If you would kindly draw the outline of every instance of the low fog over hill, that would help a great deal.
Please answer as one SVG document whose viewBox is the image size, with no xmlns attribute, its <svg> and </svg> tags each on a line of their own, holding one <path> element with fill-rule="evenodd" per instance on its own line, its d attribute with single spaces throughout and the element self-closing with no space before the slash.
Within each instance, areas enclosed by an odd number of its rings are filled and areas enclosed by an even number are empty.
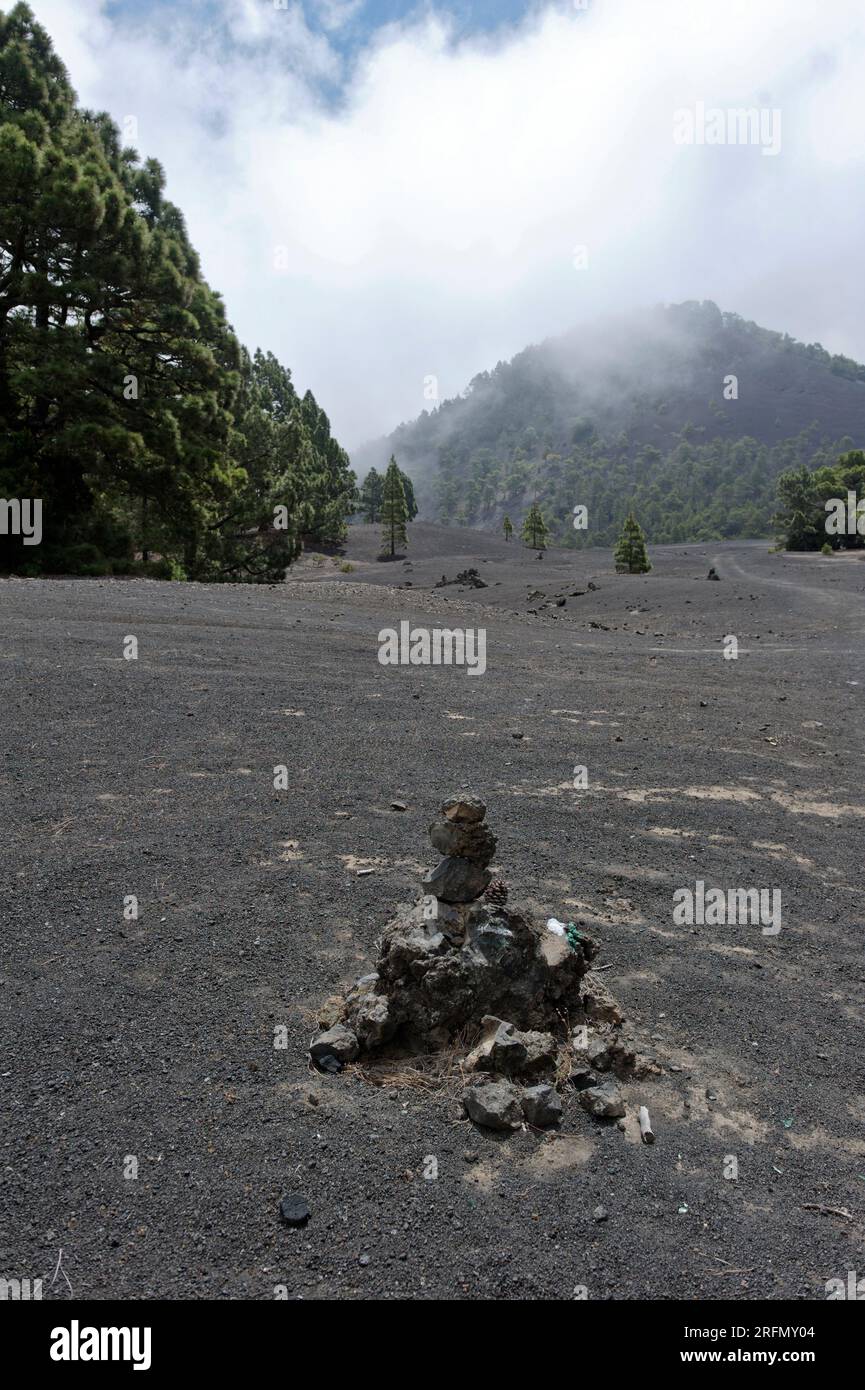
<svg viewBox="0 0 865 1390">
<path fill-rule="evenodd" d="M 532 347 L 474 379 L 465 393 L 400 426 L 388 437 L 355 451 L 352 463 L 361 479 L 371 466 L 381 469 L 392 452 L 415 482 L 423 516 L 480 527 L 499 526 L 506 511 L 517 517 L 536 495 L 562 542 L 609 543 L 629 501 L 635 501 L 652 539 L 674 541 L 725 535 L 765 536 L 771 528 L 777 474 L 802 462 L 815 467 L 865 439 L 865 366 L 757 325 L 708 303 L 690 302 L 608 320 Z M 574 534 L 569 520 L 574 504 L 595 506 L 586 537 Z"/>
</svg>

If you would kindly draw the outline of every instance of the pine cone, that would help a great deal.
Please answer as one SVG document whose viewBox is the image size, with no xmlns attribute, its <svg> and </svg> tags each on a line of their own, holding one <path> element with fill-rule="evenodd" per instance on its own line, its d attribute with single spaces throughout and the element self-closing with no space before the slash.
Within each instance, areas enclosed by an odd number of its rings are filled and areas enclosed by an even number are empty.
<svg viewBox="0 0 865 1390">
<path fill-rule="evenodd" d="M 485 899 L 495 907 L 503 908 L 506 905 L 508 897 L 508 890 L 504 881 L 500 879 L 494 879 L 488 886 L 485 892 Z"/>
</svg>

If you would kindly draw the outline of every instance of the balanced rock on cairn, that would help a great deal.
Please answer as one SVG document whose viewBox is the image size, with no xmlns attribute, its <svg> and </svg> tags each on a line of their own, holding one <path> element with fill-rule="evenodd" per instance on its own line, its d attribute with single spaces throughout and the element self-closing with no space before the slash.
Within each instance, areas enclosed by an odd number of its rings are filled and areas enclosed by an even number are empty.
<svg viewBox="0 0 865 1390">
<path fill-rule="evenodd" d="M 494 856 L 497 840 L 484 821 L 486 806 L 477 798 L 468 796 L 447 800 L 441 807 L 442 818 L 434 821 L 429 830 L 430 839 L 435 849 L 445 856 L 436 868 L 424 877 L 423 887 L 441 902 L 452 904 L 468 903 L 480 897 L 490 882 L 491 875 L 487 867 Z"/>
<path fill-rule="evenodd" d="M 486 806 L 477 797 L 465 795 L 446 800 L 428 834 L 443 860 L 423 878 L 423 893 L 413 905 L 401 906 L 384 929 L 376 968 L 321 1013 L 327 1031 L 311 1042 L 310 1056 L 320 1071 L 333 1072 L 386 1046 L 391 1057 L 426 1055 L 458 1046 L 452 1062 L 469 1078 L 464 1100 L 466 1112 L 477 1124 L 507 1129 L 555 1124 L 563 1109 L 557 1091 L 570 1073 L 577 1088 L 613 1084 L 595 1073 L 598 1068 L 621 1074 L 635 1061 L 609 1011 L 617 1008 L 598 977 L 587 973 L 599 947 L 587 931 L 565 934 L 508 906 L 508 890 L 499 879 L 493 884 L 488 866 L 496 850 L 496 838 L 485 822 Z M 605 1029 L 604 1042 L 584 1058 L 576 1052 L 570 1030 L 602 1018 L 593 1027 Z"/>
</svg>

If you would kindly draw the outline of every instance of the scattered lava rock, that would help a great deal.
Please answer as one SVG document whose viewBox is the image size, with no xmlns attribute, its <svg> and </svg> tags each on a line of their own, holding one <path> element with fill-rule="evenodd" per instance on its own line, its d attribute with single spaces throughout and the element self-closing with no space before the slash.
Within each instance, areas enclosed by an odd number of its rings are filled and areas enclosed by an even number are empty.
<svg viewBox="0 0 865 1390">
<path fill-rule="evenodd" d="M 516 1085 L 504 1080 L 498 1080 L 467 1088 L 463 1098 L 464 1107 L 470 1119 L 483 1127 L 498 1130 L 518 1130 L 523 1123 L 522 1093 Z"/>
<path fill-rule="evenodd" d="M 459 573 L 454 580 L 449 580 L 443 575 L 441 580 L 436 583 L 435 588 L 444 587 L 455 584 L 476 588 L 483 588 L 488 587 L 487 583 L 481 579 L 476 568 L 469 568 Z"/>
<path fill-rule="evenodd" d="M 556 1124 L 561 1120 L 563 1112 L 562 1102 L 551 1084 L 540 1084 L 524 1090 L 522 1101 L 523 1112 L 528 1123 L 537 1128 L 545 1128 Z"/>
<path fill-rule="evenodd" d="M 355 1034 L 341 1024 L 337 1024 L 317 1037 L 309 1049 L 312 1060 L 318 1063 L 323 1062 L 326 1058 L 331 1057 L 344 1064 L 355 1060 L 359 1053 L 359 1043 Z"/>
<path fill-rule="evenodd" d="M 294 1228 L 300 1228 L 306 1226 L 311 1214 L 309 1204 L 301 1195 L 291 1194 L 282 1198 L 280 1205 L 280 1215 L 285 1224 Z"/>
<path fill-rule="evenodd" d="M 494 1072 L 510 1075 L 535 1075 L 555 1072 L 558 1049 L 553 1034 L 533 1031 L 520 1032 L 510 1023 L 493 1016 L 485 1016 L 482 1020 L 483 1033 L 480 1041 L 466 1059 L 466 1070 Z"/>
<path fill-rule="evenodd" d="M 618 1088 L 613 1082 L 607 1081 L 600 1085 L 581 1090 L 579 1094 L 580 1103 L 584 1108 L 597 1117 L 615 1119 L 625 1115 L 625 1105 Z"/>
</svg>

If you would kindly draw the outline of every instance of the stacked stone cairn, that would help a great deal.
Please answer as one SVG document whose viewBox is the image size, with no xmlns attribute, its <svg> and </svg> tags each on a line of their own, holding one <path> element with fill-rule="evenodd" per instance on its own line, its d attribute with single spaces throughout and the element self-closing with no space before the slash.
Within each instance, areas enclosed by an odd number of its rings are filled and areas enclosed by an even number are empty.
<svg viewBox="0 0 865 1390">
<path fill-rule="evenodd" d="M 360 978 L 344 997 L 329 1000 L 319 1016 L 325 1031 L 312 1042 L 309 1053 L 319 1071 L 336 1072 L 365 1056 L 385 1053 L 391 1060 L 466 1047 L 459 1066 L 469 1079 L 463 1097 L 464 1112 L 478 1125 L 494 1129 L 543 1128 L 557 1123 L 563 1113 L 560 1091 L 576 1090 L 582 1107 L 599 1118 L 618 1119 L 626 1112 L 613 1076 L 639 1075 L 641 1060 L 622 1031 L 623 1017 L 598 976 L 589 973 L 598 943 L 584 930 L 564 936 L 506 906 L 509 893 L 501 881 L 493 882 L 490 867 L 498 842 L 485 821 L 486 807 L 476 796 L 462 795 L 446 800 L 428 835 L 443 859 L 422 881 L 423 894 L 413 906 L 403 906 L 385 928 L 376 971 Z"/>
<path fill-rule="evenodd" d="M 423 878 L 423 887 L 438 900 L 447 904 L 467 904 L 480 897 L 488 887 L 492 876 L 487 868 L 495 853 L 497 840 L 485 822 L 486 806 L 477 797 L 468 797 L 448 799 L 441 807 L 441 817 L 429 827 L 429 836 L 434 848 L 444 856 L 439 865 Z"/>
</svg>

